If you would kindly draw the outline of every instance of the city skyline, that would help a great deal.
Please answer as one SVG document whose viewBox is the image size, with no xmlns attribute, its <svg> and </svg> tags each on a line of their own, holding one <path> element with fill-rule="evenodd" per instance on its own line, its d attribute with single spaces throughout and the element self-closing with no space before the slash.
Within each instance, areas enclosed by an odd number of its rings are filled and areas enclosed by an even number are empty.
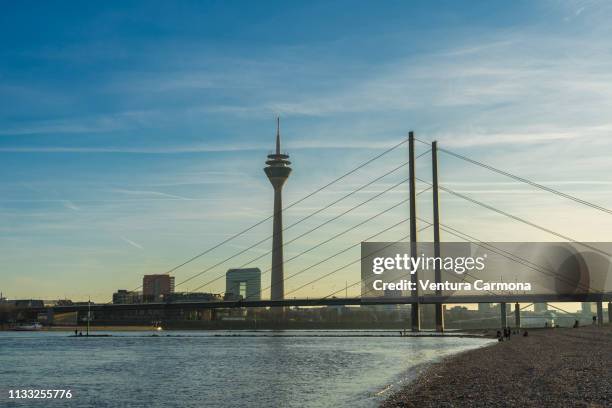
<svg viewBox="0 0 612 408">
<path fill-rule="evenodd" d="M 293 202 L 403 139 L 413 129 L 418 137 L 552 187 L 611 208 L 611 167 L 606 153 L 611 146 L 612 57 L 608 50 L 610 5 L 598 2 L 492 4 L 477 11 L 466 3 L 449 4 L 444 12 L 420 2 L 409 5 L 396 3 L 382 11 L 365 2 L 353 7 L 341 2 L 329 6 L 318 2 L 296 8 L 210 5 L 216 13 L 194 4 L 182 10 L 150 9 L 142 3 L 105 10 L 68 12 L 50 5 L 39 5 L 38 14 L 11 4 L 4 15 L 0 95 L 10 102 L 0 115 L 0 213 L 0 253 L 4 262 L 0 291 L 12 298 L 67 298 L 107 301 L 117 288 L 134 289 L 144 274 L 164 273 L 194 255 L 271 214 L 271 189 L 261 170 L 261 159 L 270 152 L 276 114 L 283 118 L 283 144 L 295 163 L 291 181 L 285 190 L 285 203 Z M 607 241 L 612 222 L 595 211 L 532 190 L 440 156 L 440 183 L 583 241 Z M 441 220 L 486 240 L 551 241 L 552 237 L 441 195 Z M 408 153 L 399 148 L 385 162 L 352 177 L 317 201 L 307 201 L 284 213 L 286 225 L 398 165 Z M 287 258 L 401 199 L 408 189 L 402 185 L 389 196 L 349 215 L 336 225 L 285 248 Z M 173 274 L 178 282 L 271 234 L 271 222 Z M 405 177 L 401 172 L 284 234 L 286 242 Z M 381 229 L 381 225 L 367 225 L 339 242 L 284 266 L 286 271 L 296 271 Z M 190 290 L 271 249 L 268 241 L 242 256 L 177 289 Z M 358 266 L 294 296 L 325 295 L 359 278 Z M 285 284 L 288 291 L 325 272 L 322 267 Z M 431 219 L 429 194 L 419 196 L 419 212 Z M 408 214 L 407 204 L 380 221 L 386 225 Z M 428 158 L 418 161 L 417 176 L 431 179 Z M 384 236 L 391 241 L 407 232 L 407 225 Z M 326 267 L 335 268 L 355 258 L 354 252 Z M 250 266 L 268 270 L 269 256 Z M 204 290 L 222 293 L 223 279 Z M 43 37 L 29 32 L 36 23 Z M 404 25 L 405 16 L 411 16 L 415 26 Z M 66 30 L 54 30 L 55 24 L 65 24 Z M 352 24 L 335 25 L 342 17 Z M 432 239 L 425 230 L 421 239 Z"/>
</svg>

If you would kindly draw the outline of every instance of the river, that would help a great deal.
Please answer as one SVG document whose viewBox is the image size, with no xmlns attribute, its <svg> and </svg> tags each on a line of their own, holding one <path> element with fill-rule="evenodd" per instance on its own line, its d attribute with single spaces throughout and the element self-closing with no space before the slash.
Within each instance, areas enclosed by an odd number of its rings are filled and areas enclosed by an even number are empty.
<svg viewBox="0 0 612 408">
<path fill-rule="evenodd" d="M 77 406 L 86 407 L 374 407 L 403 383 L 413 378 L 424 365 L 447 355 L 482 346 L 492 340 L 451 337 L 400 337 L 398 332 L 380 331 L 330 331 L 236 332 L 202 331 L 114 332 L 108 337 L 71 337 L 69 332 L 0 332 L 0 406 L 31 407 Z M 71 390 L 72 399 L 38 400 L 9 399 L 9 389 L 60 389 Z"/>
</svg>

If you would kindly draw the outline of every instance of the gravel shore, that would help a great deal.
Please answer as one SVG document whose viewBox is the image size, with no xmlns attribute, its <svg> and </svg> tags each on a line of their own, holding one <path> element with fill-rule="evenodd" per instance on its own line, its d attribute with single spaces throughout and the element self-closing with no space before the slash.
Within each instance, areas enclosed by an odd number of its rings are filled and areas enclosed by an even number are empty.
<svg viewBox="0 0 612 408">
<path fill-rule="evenodd" d="M 405 407 L 612 407 L 612 326 L 600 327 L 586 327 L 575 329 L 552 329 L 530 330 L 528 337 L 515 335 L 508 341 L 456 355 L 433 365 L 412 383 L 391 396 L 381 404 L 381 408 Z"/>
</svg>

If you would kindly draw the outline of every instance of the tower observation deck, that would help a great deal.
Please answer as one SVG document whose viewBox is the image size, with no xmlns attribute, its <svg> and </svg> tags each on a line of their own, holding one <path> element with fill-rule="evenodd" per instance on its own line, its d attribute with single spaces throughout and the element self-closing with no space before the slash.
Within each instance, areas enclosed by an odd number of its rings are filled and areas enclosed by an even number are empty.
<svg viewBox="0 0 612 408">
<path fill-rule="evenodd" d="M 271 281 L 271 300 L 284 300 L 284 279 L 283 256 L 283 237 L 282 233 L 283 229 L 282 218 L 282 189 L 285 182 L 289 176 L 292 170 L 289 166 L 292 163 L 288 160 L 289 155 L 281 153 L 280 132 L 280 119 L 277 117 L 276 148 L 275 153 L 269 155 L 264 170 L 274 189 L 273 237 L 272 250 Z"/>
</svg>

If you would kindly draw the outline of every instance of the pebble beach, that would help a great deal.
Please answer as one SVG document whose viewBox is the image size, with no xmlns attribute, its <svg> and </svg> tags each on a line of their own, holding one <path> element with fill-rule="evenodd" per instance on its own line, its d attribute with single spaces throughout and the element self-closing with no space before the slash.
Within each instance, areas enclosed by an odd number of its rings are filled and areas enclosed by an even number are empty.
<svg viewBox="0 0 612 408">
<path fill-rule="evenodd" d="M 429 367 L 423 374 L 382 403 L 381 408 L 416 407 L 546 407 L 612 407 L 612 326 L 601 327 L 563 328 L 529 330 L 528 336 L 514 335 L 509 340 L 447 358 Z"/>
</svg>

